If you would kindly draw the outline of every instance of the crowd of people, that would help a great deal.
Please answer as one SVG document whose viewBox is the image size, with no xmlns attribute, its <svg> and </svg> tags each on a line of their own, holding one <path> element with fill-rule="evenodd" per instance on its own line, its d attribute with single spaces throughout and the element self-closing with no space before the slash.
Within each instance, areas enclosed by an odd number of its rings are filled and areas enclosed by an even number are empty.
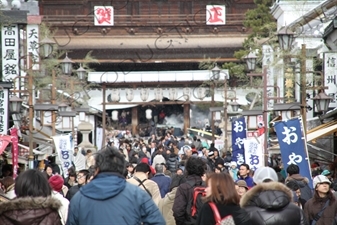
<svg viewBox="0 0 337 225">
<path fill-rule="evenodd" d="M 298 165 L 290 164 L 285 171 L 270 167 L 261 167 L 252 172 L 247 164 L 237 165 L 231 158 L 228 152 L 221 156 L 219 151 L 211 143 L 209 147 L 196 138 L 182 138 L 178 140 L 168 132 L 165 137 L 159 138 L 153 136 L 146 140 L 119 140 L 118 144 L 110 141 L 105 148 L 86 157 L 86 167 L 78 169 L 71 167 L 66 175 L 61 176 L 53 166 L 47 164 L 44 171 L 30 169 L 23 172 L 14 180 L 8 172 L 0 181 L 0 224 L 14 225 L 97 225 L 119 224 L 187 225 L 191 224 L 202 225 L 222 224 L 235 225 L 273 225 L 280 224 L 303 225 L 337 225 L 337 201 L 333 186 L 332 174 L 329 170 L 320 171 L 315 168 L 312 186 L 307 178 L 302 177 Z M 77 150 L 73 154 L 83 154 Z"/>
</svg>

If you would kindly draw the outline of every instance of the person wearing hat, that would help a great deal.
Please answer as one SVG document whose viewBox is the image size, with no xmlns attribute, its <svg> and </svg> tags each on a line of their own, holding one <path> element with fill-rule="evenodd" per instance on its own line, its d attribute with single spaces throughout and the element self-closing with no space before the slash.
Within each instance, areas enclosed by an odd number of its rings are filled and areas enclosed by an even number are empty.
<svg viewBox="0 0 337 225">
<path fill-rule="evenodd" d="M 335 218 L 337 214 L 337 203 L 336 199 L 330 189 L 331 182 L 326 176 L 322 175 L 317 175 L 313 180 L 314 193 L 313 198 L 309 199 L 306 203 L 304 209 L 304 213 L 307 220 L 312 224 L 316 221 L 315 225 L 336 224 Z"/>
<path fill-rule="evenodd" d="M 307 222 L 302 211 L 299 207 L 292 203 L 293 195 L 292 191 L 282 183 L 278 182 L 278 177 L 276 171 L 269 167 L 261 167 L 256 170 L 253 177 L 253 180 L 256 185 L 243 195 L 240 201 L 241 207 L 245 209 L 249 216 L 251 224 L 278 225 L 278 224 L 307 225 Z"/>
<path fill-rule="evenodd" d="M 55 175 L 51 177 L 50 177 L 48 181 L 51 188 L 52 188 L 52 192 L 51 196 L 56 199 L 57 199 L 61 202 L 61 206 L 58 210 L 59 216 L 60 216 L 62 225 L 65 225 L 67 220 L 68 215 L 69 201 L 69 200 L 64 197 L 63 198 L 62 189 L 64 182 L 63 178 L 59 175 Z"/>
<path fill-rule="evenodd" d="M 238 185 L 237 191 L 239 196 L 241 197 L 248 191 L 248 187 L 246 182 L 243 180 L 238 180 L 236 183 L 237 187 Z"/>
<path fill-rule="evenodd" d="M 239 171 L 237 167 L 237 163 L 235 161 L 231 161 L 229 169 L 228 168 L 229 173 L 233 179 L 234 181 L 238 180 L 238 171 Z"/>
</svg>

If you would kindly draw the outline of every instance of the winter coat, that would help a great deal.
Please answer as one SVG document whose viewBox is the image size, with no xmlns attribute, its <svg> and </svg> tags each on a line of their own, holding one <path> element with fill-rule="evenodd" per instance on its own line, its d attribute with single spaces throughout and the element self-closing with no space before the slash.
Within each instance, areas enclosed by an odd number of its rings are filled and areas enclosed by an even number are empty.
<svg viewBox="0 0 337 225">
<path fill-rule="evenodd" d="M 167 166 L 169 171 L 171 171 L 171 173 L 176 173 L 176 172 L 178 168 L 179 162 L 177 156 L 175 154 L 171 154 L 169 158 L 166 161 Z"/>
<path fill-rule="evenodd" d="M 65 225 L 67 220 L 69 204 L 69 200 L 64 197 L 59 193 L 55 191 L 52 191 L 52 195 L 51 196 L 56 199 L 60 201 L 61 203 L 61 205 L 59 209 L 58 208 L 59 217 L 60 215 L 62 225 Z"/>
<path fill-rule="evenodd" d="M 62 225 L 60 217 L 58 211 L 61 205 L 60 201 L 54 198 L 48 197 L 49 198 L 41 197 L 25 197 L 11 200 L 7 202 L 0 203 L 0 224 L 5 225 Z"/>
<path fill-rule="evenodd" d="M 216 204 L 218 210 L 221 217 L 222 219 L 226 216 L 231 215 L 235 221 L 235 225 L 250 225 L 250 221 L 249 217 L 244 209 L 243 209 L 239 207 L 241 206 L 232 204 L 228 205 L 220 204 Z M 196 225 L 211 225 L 216 224 L 213 211 L 208 203 L 205 203 L 201 208 L 200 212 L 198 215 L 197 221 Z"/>
<path fill-rule="evenodd" d="M 305 218 L 302 210 L 292 202 L 293 194 L 291 190 L 287 188 L 284 184 L 277 182 L 269 182 L 267 183 L 262 183 L 255 186 L 242 196 L 240 203 L 241 207 L 245 209 L 249 215 L 251 221 L 251 225 L 287 225 L 285 224 L 294 225 L 307 225 L 307 222 Z"/>
<path fill-rule="evenodd" d="M 285 183 L 289 182 L 290 180 L 294 180 L 299 185 L 301 193 L 301 198 L 302 198 L 307 201 L 313 197 L 313 192 L 311 187 L 309 187 L 309 182 L 308 178 L 304 177 L 303 177 L 299 174 L 294 174 L 286 178 Z"/>
<path fill-rule="evenodd" d="M 179 186 L 174 200 L 173 209 L 173 215 L 175 219 L 177 225 L 185 225 L 185 222 L 191 222 L 191 217 L 188 213 L 187 208 L 188 202 L 192 202 L 193 198 L 192 196 L 194 188 L 190 186 L 187 182 L 193 182 L 198 185 L 195 186 L 201 186 L 202 182 L 202 180 L 200 176 L 195 175 L 191 175 L 186 178 L 186 182 L 181 184 Z"/>
<path fill-rule="evenodd" d="M 128 183 L 122 175 L 116 173 L 102 172 L 95 176 L 95 178 L 89 183 L 81 188 L 79 192 L 72 198 L 69 209 L 67 225 L 94 225 L 127 224 L 138 225 L 142 224 L 147 225 L 165 225 L 165 222 L 158 208 L 154 203 L 151 198 L 146 192 L 134 185 Z"/>
<path fill-rule="evenodd" d="M 144 190 L 145 190 L 143 186 L 138 184 L 140 183 L 134 178 L 136 177 L 141 181 L 145 180 L 143 183 L 145 187 L 149 192 L 151 195 L 151 196 L 146 192 L 151 198 L 152 195 L 152 198 L 156 205 L 158 205 L 159 201 L 161 198 L 160 191 L 158 186 L 157 183 L 151 180 L 147 179 L 147 176 L 143 173 L 137 172 L 139 173 L 134 174 L 132 178 L 128 179 L 127 178 L 127 182 L 139 187 Z"/>
<path fill-rule="evenodd" d="M 304 209 L 304 213 L 307 221 L 311 222 L 317 213 L 319 213 L 325 204 L 328 199 L 329 198 L 320 198 L 316 201 L 315 202 L 313 197 L 306 202 Z M 334 218 L 336 217 L 337 213 L 337 202 L 333 195 L 333 200 L 331 199 L 329 204 L 322 214 L 321 218 L 317 221 L 316 225 L 320 225 L 333 224 Z"/>
<path fill-rule="evenodd" d="M 166 174 L 159 173 L 161 174 L 156 174 L 150 179 L 155 182 L 156 182 L 159 188 L 161 196 L 161 198 L 164 198 L 165 196 L 169 191 L 171 183 L 171 177 L 164 175 Z"/>
<path fill-rule="evenodd" d="M 78 184 L 73 186 L 68 190 L 68 191 L 66 195 L 66 198 L 70 201 L 72 198 L 79 190 L 82 186 L 83 185 Z"/>
<path fill-rule="evenodd" d="M 159 202 L 158 207 L 164 218 L 166 223 L 166 225 L 176 225 L 175 218 L 174 220 L 172 208 L 176 194 L 177 188 L 178 187 L 174 188 L 173 188 L 171 192 L 167 193 L 164 198 L 162 198 Z"/>
</svg>

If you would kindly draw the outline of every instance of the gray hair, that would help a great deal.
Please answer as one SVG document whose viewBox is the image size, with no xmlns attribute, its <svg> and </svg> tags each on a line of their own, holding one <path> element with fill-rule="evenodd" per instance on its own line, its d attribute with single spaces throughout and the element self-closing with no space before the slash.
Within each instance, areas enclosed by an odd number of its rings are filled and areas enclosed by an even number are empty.
<svg viewBox="0 0 337 225">
<path fill-rule="evenodd" d="M 155 167 L 156 173 L 164 173 L 164 167 L 163 169 L 164 166 L 160 164 L 156 164 Z"/>
</svg>

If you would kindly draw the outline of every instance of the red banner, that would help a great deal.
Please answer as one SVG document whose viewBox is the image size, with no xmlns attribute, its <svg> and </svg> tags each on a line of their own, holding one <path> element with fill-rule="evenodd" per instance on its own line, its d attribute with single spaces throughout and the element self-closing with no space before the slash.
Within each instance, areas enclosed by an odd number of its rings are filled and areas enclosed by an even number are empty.
<svg viewBox="0 0 337 225">
<path fill-rule="evenodd" d="M 16 128 L 12 128 L 10 131 L 11 135 L 12 145 L 12 157 L 13 175 L 13 179 L 15 179 L 17 177 L 18 163 L 19 148 L 18 143 L 18 130 Z"/>
<path fill-rule="evenodd" d="M 1 135 L 0 138 L 0 154 L 2 154 L 6 148 L 7 146 L 11 141 L 11 137 L 7 135 Z"/>
</svg>

